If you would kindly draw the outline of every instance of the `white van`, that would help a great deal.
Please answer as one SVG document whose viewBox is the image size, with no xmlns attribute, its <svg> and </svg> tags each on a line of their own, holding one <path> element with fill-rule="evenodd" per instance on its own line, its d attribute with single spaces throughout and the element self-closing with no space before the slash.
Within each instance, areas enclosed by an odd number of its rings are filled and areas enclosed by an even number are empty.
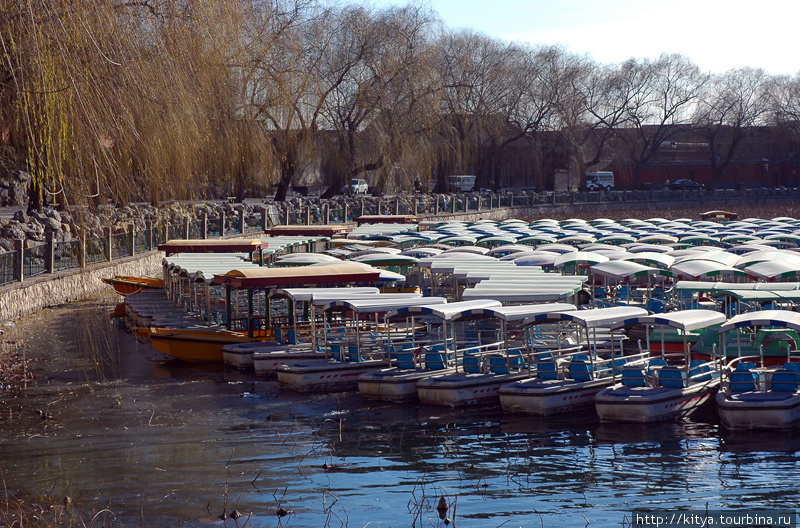
<svg viewBox="0 0 800 528">
<path fill-rule="evenodd" d="M 611 190 L 614 186 L 614 177 L 613 172 L 609 171 L 586 172 L 586 187 L 588 191 L 603 190 Z"/>
<path fill-rule="evenodd" d="M 455 175 L 447 177 L 447 183 L 448 189 L 452 192 L 471 192 L 474 188 L 476 180 L 476 176 L 472 175 Z"/>
</svg>

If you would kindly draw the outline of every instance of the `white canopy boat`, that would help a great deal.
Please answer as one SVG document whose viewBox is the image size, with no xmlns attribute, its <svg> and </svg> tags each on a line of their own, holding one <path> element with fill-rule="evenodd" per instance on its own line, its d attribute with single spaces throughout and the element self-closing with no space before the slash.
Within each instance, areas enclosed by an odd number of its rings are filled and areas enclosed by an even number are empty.
<svg viewBox="0 0 800 528">
<path fill-rule="evenodd" d="M 364 374 L 359 377 L 359 389 L 362 395 L 377 399 L 393 401 L 415 400 L 419 398 L 418 382 L 430 378 L 454 375 L 472 370 L 474 375 L 481 371 L 502 370 L 508 371 L 508 355 L 502 353 L 509 348 L 506 325 L 513 321 L 520 321 L 532 313 L 538 313 L 543 305 L 505 307 L 499 306 L 476 309 L 474 302 L 467 305 L 463 302 L 448 305 L 448 307 L 468 307 L 470 318 L 479 321 L 492 316 L 503 322 L 503 341 L 481 339 L 480 329 L 467 330 L 461 333 L 466 339 L 458 342 L 455 333 L 451 344 L 446 345 L 442 336 L 447 334 L 444 325 L 458 321 L 460 317 L 439 317 L 444 331 L 438 340 L 432 340 L 417 349 L 415 342 L 405 350 L 396 351 L 397 363 L 396 367 Z M 399 310 L 395 318 L 403 317 L 410 318 L 412 327 L 419 316 L 416 310 Z M 568 304 L 548 305 L 551 310 L 575 310 L 574 305 Z M 453 359 L 445 349 L 449 346 L 454 347 Z M 481 359 L 486 359 L 485 364 L 481 366 Z M 470 337 L 477 341 L 465 341 Z M 519 360 L 518 356 L 511 360 Z"/>
<path fill-rule="evenodd" d="M 744 357 L 733 360 L 723 372 L 723 384 L 716 397 L 717 408 L 722 425 L 732 430 L 786 430 L 800 425 L 800 390 L 797 385 L 800 380 L 800 358 L 797 353 L 796 339 L 800 328 L 800 313 L 782 310 L 765 310 L 735 316 L 719 328 L 720 336 L 736 330 L 761 328 L 774 332 L 773 337 L 788 343 L 785 364 L 764 368 L 762 358 Z M 757 367 L 757 359 L 762 359 L 761 367 Z"/>
<path fill-rule="evenodd" d="M 522 346 L 522 342 L 513 343 L 509 323 L 521 323 L 527 316 L 544 311 L 563 310 L 575 310 L 574 305 L 563 303 L 555 305 L 535 305 L 504 307 L 497 301 L 487 300 L 474 300 L 450 304 L 445 307 L 429 309 L 415 308 L 406 309 L 405 313 L 419 315 L 427 314 L 440 319 L 446 335 L 453 337 L 453 348 L 447 346 L 441 355 L 453 368 L 452 372 L 441 376 L 428 377 L 417 382 L 416 386 L 420 402 L 426 404 L 456 406 L 483 403 L 497 403 L 497 390 L 503 384 L 527 376 Z M 499 322 L 501 339 L 485 347 L 485 341 L 477 342 L 484 347 L 458 347 L 455 323 L 474 322 L 487 322 L 497 327 Z"/>
<path fill-rule="evenodd" d="M 281 387 L 299 391 L 319 391 L 352 390 L 357 388 L 359 375 L 374 370 L 390 367 L 389 343 L 388 328 L 380 329 L 377 325 L 364 320 L 364 316 L 373 315 L 377 318 L 379 314 L 405 307 L 416 306 L 442 305 L 446 303 L 445 298 L 431 297 L 407 297 L 385 294 L 370 298 L 331 301 L 321 306 L 322 317 L 330 309 L 338 308 L 352 314 L 352 321 L 344 327 L 346 331 L 336 340 L 328 341 L 328 333 L 324 335 L 324 348 L 331 351 L 333 359 L 288 362 L 277 366 L 276 373 Z M 319 344 L 319 338 L 315 336 L 314 342 Z"/>
<path fill-rule="evenodd" d="M 577 326 L 581 342 L 588 344 L 586 348 L 559 350 L 547 350 L 534 352 L 529 362 L 530 374 L 528 378 L 501 386 L 499 392 L 501 405 L 505 411 L 543 415 L 549 415 L 592 408 L 594 395 L 617 380 L 614 369 L 629 361 L 643 361 L 644 355 L 640 354 L 624 358 L 620 342 L 604 341 L 612 324 L 628 318 L 646 315 L 647 311 L 638 307 L 619 306 L 614 307 L 563 312 L 546 312 L 531 317 L 525 321 L 525 327 L 530 330 L 543 324 L 561 323 L 568 331 Z M 610 352 L 598 350 L 610 347 Z"/>
<path fill-rule="evenodd" d="M 690 332 L 723 323 L 726 319 L 723 313 L 712 310 L 695 309 L 628 318 L 611 326 L 612 331 L 639 325 L 669 327 L 677 330 L 684 335 L 683 353 L 665 354 L 662 342 L 660 358 L 653 357 L 644 365 L 622 367 L 621 382 L 599 392 L 594 399 L 596 411 L 602 421 L 651 422 L 685 417 L 694 412 L 713 397 L 719 386 L 719 362 L 715 359 L 706 362 L 701 360 L 692 361 L 690 344 L 686 336 Z"/>
</svg>

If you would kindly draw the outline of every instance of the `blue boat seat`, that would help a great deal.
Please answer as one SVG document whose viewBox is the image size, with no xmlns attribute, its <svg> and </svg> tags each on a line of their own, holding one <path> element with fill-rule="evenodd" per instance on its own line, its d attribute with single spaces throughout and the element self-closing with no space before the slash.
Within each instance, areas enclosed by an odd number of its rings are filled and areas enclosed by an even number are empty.
<svg viewBox="0 0 800 528">
<path fill-rule="evenodd" d="M 682 388 L 686 387 L 686 381 L 685 372 L 676 366 L 664 366 L 659 371 L 658 375 L 659 385 L 663 387 L 672 388 Z"/>
<path fill-rule="evenodd" d="M 800 372 L 794 372 L 783 369 L 779 369 L 773 373 L 770 386 L 772 391 L 787 392 L 793 392 L 798 390 L 798 383 L 800 376 Z"/>
<path fill-rule="evenodd" d="M 505 356 L 498 354 L 493 354 L 488 357 L 489 361 L 489 369 L 491 373 L 498 374 L 509 374 L 509 366 L 506 360 Z"/>
<path fill-rule="evenodd" d="M 576 381 L 590 381 L 592 378 L 592 364 L 587 360 L 573 359 L 569 364 L 569 377 Z"/>
<path fill-rule="evenodd" d="M 344 361 L 345 359 L 344 355 L 342 352 L 342 346 L 339 344 L 331 344 L 330 346 L 331 354 L 332 358 L 338 361 Z"/>
<path fill-rule="evenodd" d="M 750 369 L 755 369 L 755 363 L 749 362 L 741 362 L 736 365 L 735 370 L 730 375 L 730 390 L 734 392 L 741 392 L 754 391 L 756 387 L 757 374 Z"/>
<path fill-rule="evenodd" d="M 448 368 L 446 355 L 442 352 L 438 351 L 431 351 L 425 353 L 425 361 L 426 369 L 431 370 L 442 370 Z"/>
<path fill-rule="evenodd" d="M 481 369 L 480 360 L 480 356 L 472 354 L 468 354 L 464 356 L 462 365 L 464 372 L 469 373 L 480 373 Z"/>
<path fill-rule="evenodd" d="M 404 351 L 395 353 L 396 359 L 396 364 L 397 368 L 402 369 L 416 369 L 416 364 L 415 359 L 413 351 L 409 350 Z"/>
<path fill-rule="evenodd" d="M 644 387 L 645 385 L 644 370 L 638 366 L 627 366 L 622 368 L 622 385 L 628 387 Z"/>
<path fill-rule="evenodd" d="M 655 358 L 649 360 L 647 370 L 647 374 L 652 377 L 655 369 L 667 366 L 666 360 Z"/>
<path fill-rule="evenodd" d="M 365 359 L 365 357 L 361 357 L 358 352 L 358 345 L 349 345 L 348 350 L 348 360 L 354 362 L 359 362 Z"/>
<path fill-rule="evenodd" d="M 789 362 L 784 364 L 783 369 L 784 369 L 791 372 L 800 372 L 800 362 Z"/>
<path fill-rule="evenodd" d="M 711 366 L 707 364 L 701 360 L 693 360 L 690 362 L 689 377 L 696 381 L 709 381 L 712 377 Z"/>
<path fill-rule="evenodd" d="M 558 376 L 556 364 L 554 360 L 543 360 L 536 363 L 536 369 L 538 378 L 542 380 L 556 380 Z"/>
</svg>

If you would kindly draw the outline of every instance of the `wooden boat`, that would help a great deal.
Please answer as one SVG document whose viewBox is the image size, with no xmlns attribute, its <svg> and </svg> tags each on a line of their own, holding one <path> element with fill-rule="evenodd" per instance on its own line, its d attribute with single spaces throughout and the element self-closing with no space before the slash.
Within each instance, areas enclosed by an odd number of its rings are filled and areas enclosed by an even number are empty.
<svg viewBox="0 0 800 528">
<path fill-rule="evenodd" d="M 119 295 L 123 296 L 138 293 L 145 289 L 164 289 L 164 282 L 162 279 L 128 276 L 116 276 L 114 277 L 100 279 L 105 283 L 111 285 Z"/>
<path fill-rule="evenodd" d="M 154 349 L 158 351 L 183 361 L 195 363 L 223 362 L 223 346 L 231 344 L 238 344 L 265 340 L 265 337 L 248 337 L 246 333 L 219 329 L 198 330 L 192 329 L 158 328 L 153 327 L 149 329 L 149 338 Z"/>
<path fill-rule="evenodd" d="M 645 309 L 634 307 L 620 306 L 606 308 L 560 312 L 546 312 L 532 317 L 525 321 L 526 328 L 530 329 L 536 326 L 555 323 L 568 324 L 566 328 L 577 327 L 581 341 L 577 344 L 585 344 L 586 348 L 580 347 L 564 350 L 557 349 L 541 350 L 534 354 L 529 364 L 531 368 L 529 377 L 500 387 L 499 396 L 503 411 L 547 415 L 590 409 L 594 406 L 593 398 L 601 390 L 608 387 L 620 379 L 615 370 L 624 364 L 644 360 L 645 353 L 624 357 L 620 342 L 606 341 L 608 330 L 612 324 L 628 318 L 648 314 Z"/>
<path fill-rule="evenodd" d="M 597 393 L 594 398 L 595 410 L 602 421 L 651 422 L 687 417 L 712 399 L 718 388 L 720 381 L 718 361 L 692 361 L 689 342 L 684 343 L 684 353 L 674 358 L 664 353 L 661 358 L 650 358 L 645 365 L 622 367 L 620 382 Z M 670 313 L 633 317 L 612 325 L 612 331 L 639 325 L 665 325 L 687 332 L 725 322 L 725 315 L 712 310 L 698 310 L 674 311 Z"/>
<path fill-rule="evenodd" d="M 715 399 L 722 426 L 734 430 L 786 430 L 800 425 L 800 358 L 795 344 L 784 356 L 785 364 L 778 366 L 758 366 L 763 356 L 738 357 L 729 363 L 723 373 L 723 384 Z M 738 315 L 720 327 L 720 336 L 742 328 L 767 327 L 774 331 L 800 331 L 800 313 L 775 309 Z M 788 341 L 794 341 L 788 334 L 784 334 Z"/>
</svg>

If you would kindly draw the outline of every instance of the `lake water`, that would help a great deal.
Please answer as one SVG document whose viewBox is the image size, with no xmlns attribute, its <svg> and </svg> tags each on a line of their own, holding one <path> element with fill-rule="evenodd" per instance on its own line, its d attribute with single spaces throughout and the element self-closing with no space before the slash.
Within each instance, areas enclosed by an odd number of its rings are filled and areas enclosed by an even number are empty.
<svg viewBox="0 0 800 528">
<path fill-rule="evenodd" d="M 744 511 L 751 509 L 795 509 L 800 501 L 800 438 L 795 434 L 722 434 L 715 422 L 628 426 L 600 424 L 590 414 L 549 420 L 501 413 L 500 408 L 458 409 L 379 403 L 361 399 L 357 393 L 304 394 L 281 391 L 275 382 L 174 363 L 135 340 L 107 317 L 111 306 L 98 300 L 48 311 L 22 321 L 12 335 L 25 338 L 24 349 L 39 377 L 22 398 L 6 399 L 0 415 L 0 465 L 8 488 L 27 494 L 67 495 L 87 514 L 107 507 L 124 526 L 216 526 L 373 527 L 446 526 L 435 508 L 443 495 L 449 507 L 444 516 L 459 527 L 627 526 L 633 509 L 672 511 L 679 509 Z M 216 518 L 235 509 L 244 517 L 224 522 Z M 275 514 L 281 508 L 289 512 L 282 518 Z"/>
</svg>

